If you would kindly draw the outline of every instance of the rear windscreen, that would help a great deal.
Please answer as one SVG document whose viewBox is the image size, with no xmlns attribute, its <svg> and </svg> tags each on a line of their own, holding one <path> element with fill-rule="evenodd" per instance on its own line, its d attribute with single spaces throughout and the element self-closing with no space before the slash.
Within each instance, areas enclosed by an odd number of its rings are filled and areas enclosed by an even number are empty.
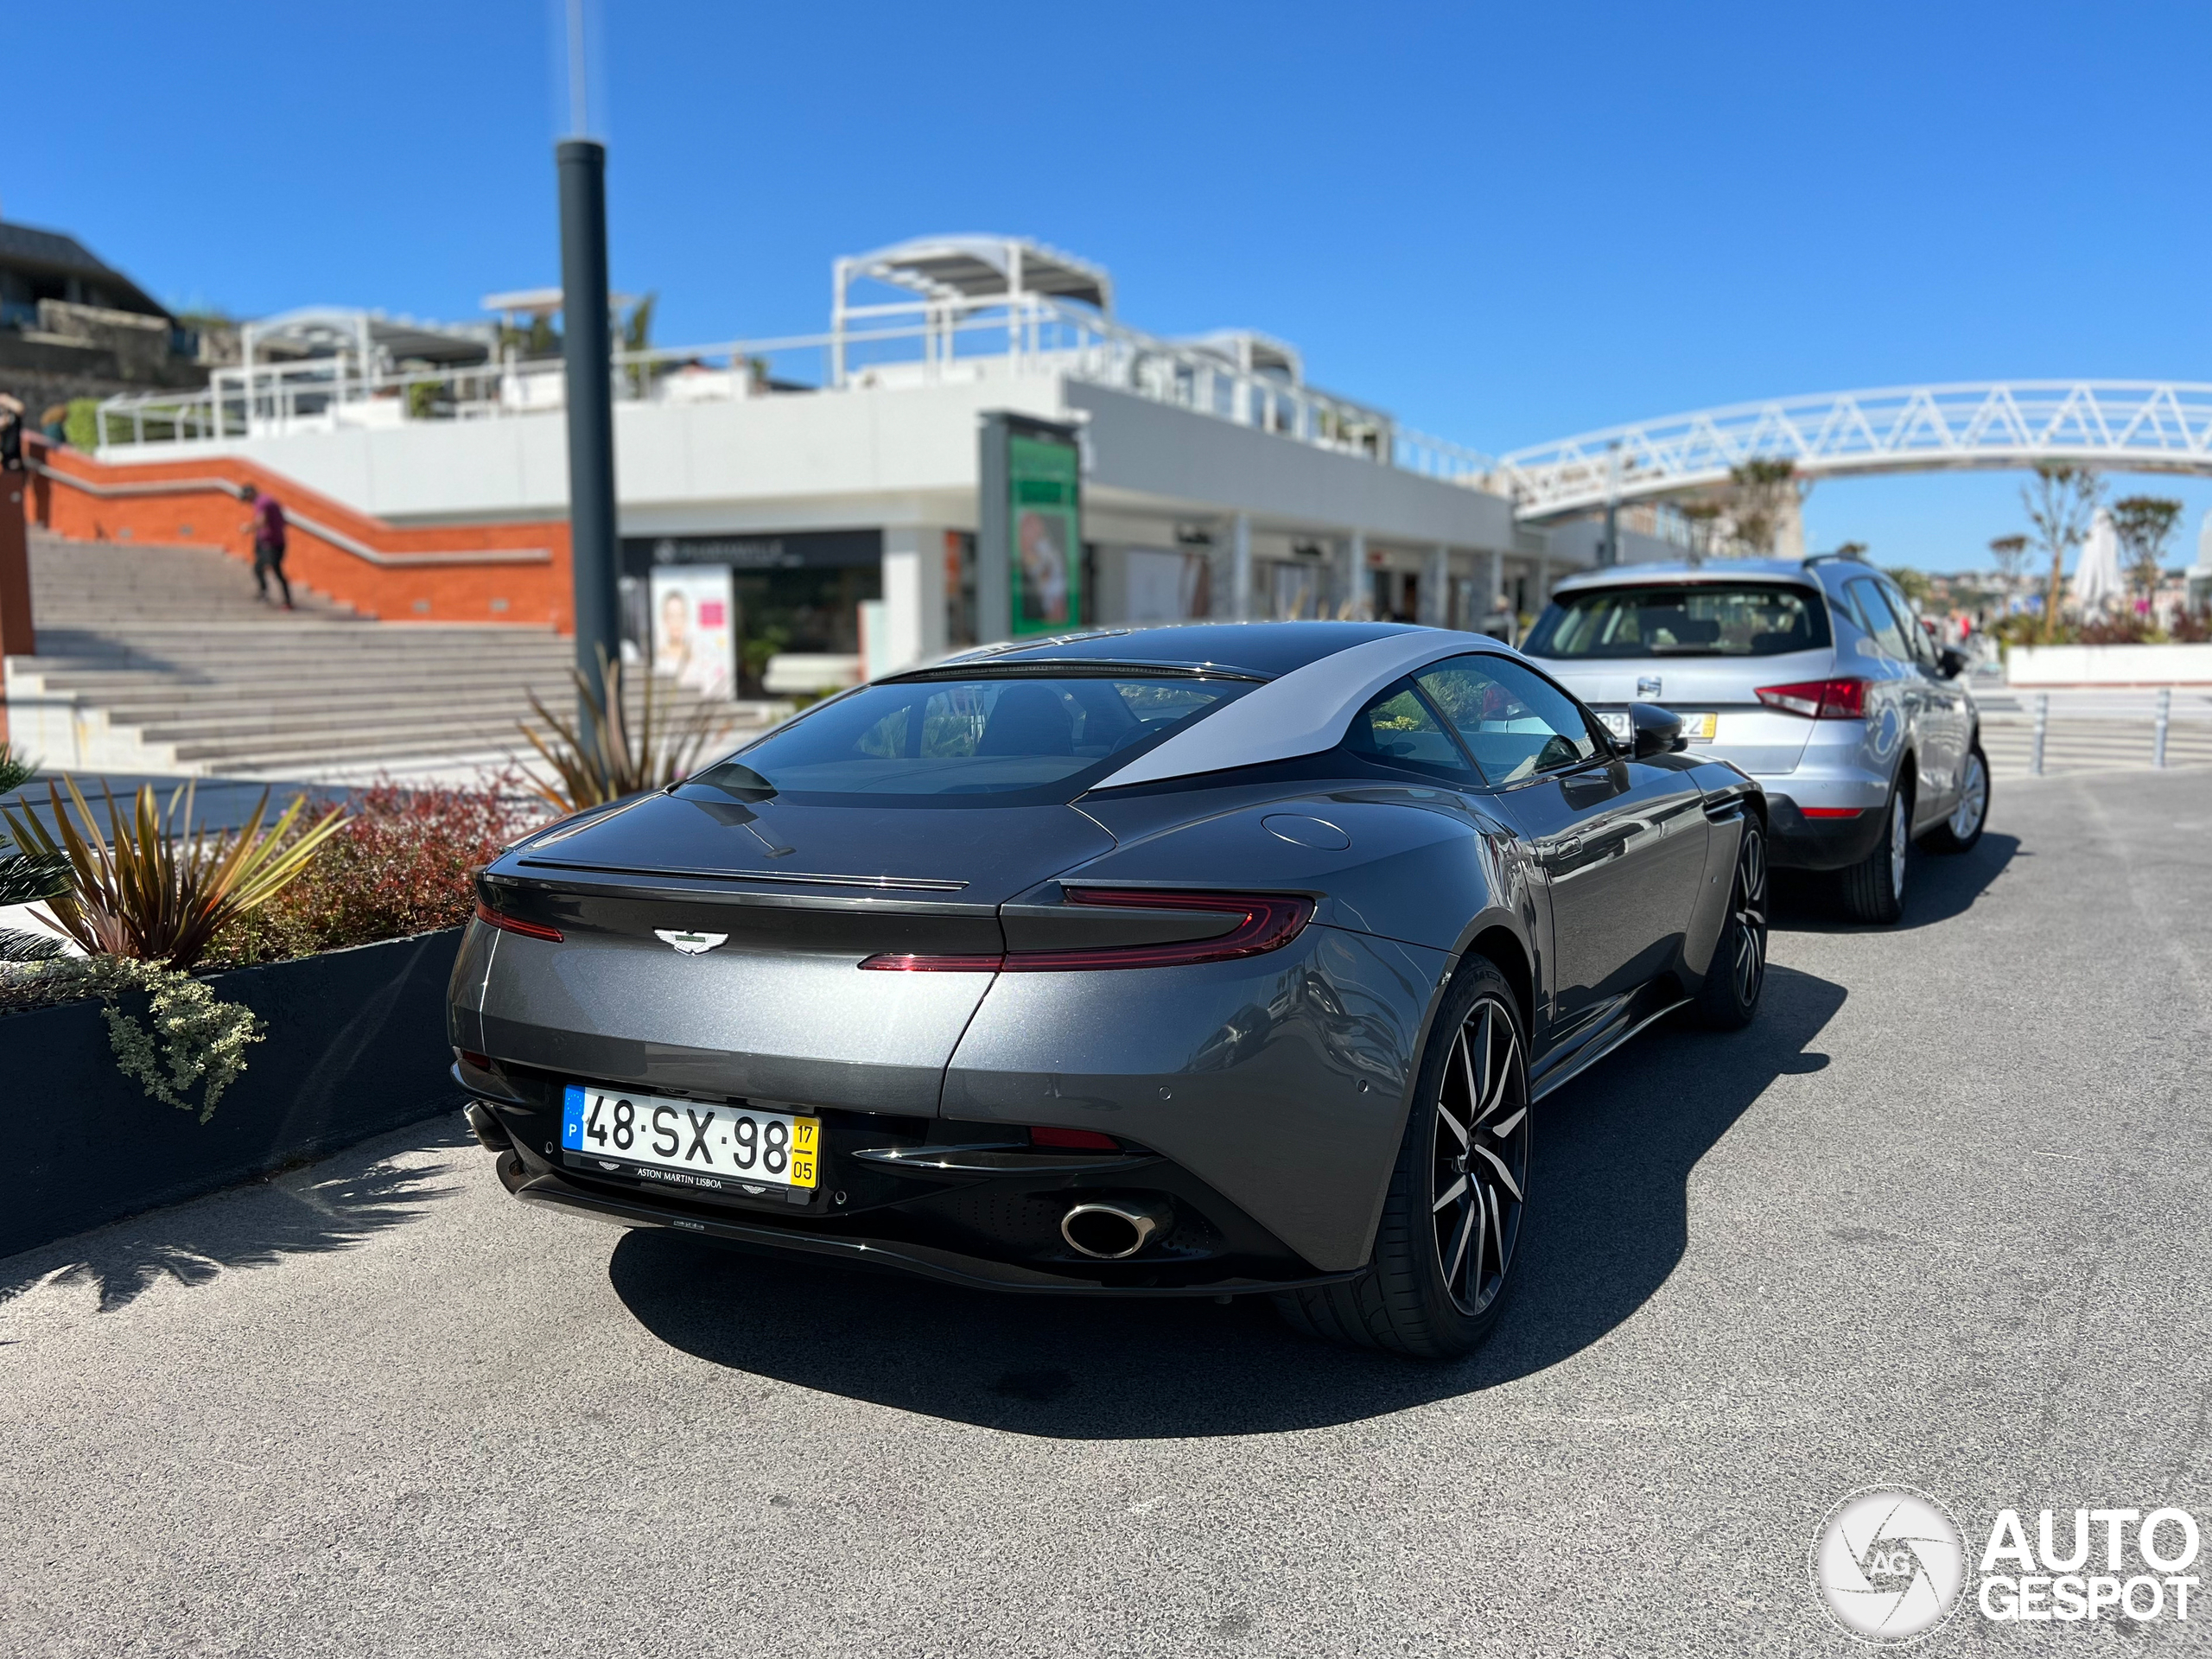
<svg viewBox="0 0 2212 1659">
<path fill-rule="evenodd" d="M 1131 677 L 986 677 L 874 684 L 804 715 L 684 785 L 719 787 L 726 772 L 734 791 L 755 797 L 763 787 L 779 795 L 980 805 L 979 796 L 1011 804 L 1071 800 L 1090 783 L 1176 729 L 1252 690 L 1250 681 Z"/>
<path fill-rule="evenodd" d="M 1556 595 L 1522 646 L 1530 656 L 1577 659 L 1663 657 L 1764 657 L 1824 647 L 1832 642 L 1825 606 L 1813 590 L 1791 586 L 1701 582 L 1598 588 Z"/>
</svg>

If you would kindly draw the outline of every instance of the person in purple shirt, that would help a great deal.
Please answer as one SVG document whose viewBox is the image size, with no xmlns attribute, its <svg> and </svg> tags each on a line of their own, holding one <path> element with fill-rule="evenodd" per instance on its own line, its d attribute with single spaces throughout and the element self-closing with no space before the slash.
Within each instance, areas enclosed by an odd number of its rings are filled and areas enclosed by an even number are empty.
<svg viewBox="0 0 2212 1659">
<path fill-rule="evenodd" d="M 250 523 L 255 545 L 254 572 L 258 596 L 268 601 L 267 576 L 273 575 L 282 594 L 283 607 L 289 611 L 295 607 L 283 565 L 287 543 L 286 518 L 280 502 L 274 497 L 263 495 L 250 483 L 240 492 L 252 515 Z"/>
</svg>

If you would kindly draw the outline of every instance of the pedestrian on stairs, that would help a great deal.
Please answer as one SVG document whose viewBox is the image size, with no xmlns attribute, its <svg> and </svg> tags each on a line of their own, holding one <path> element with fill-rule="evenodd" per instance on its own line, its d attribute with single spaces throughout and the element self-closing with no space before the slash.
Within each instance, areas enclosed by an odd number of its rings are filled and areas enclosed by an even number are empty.
<svg viewBox="0 0 2212 1659">
<path fill-rule="evenodd" d="M 288 611 L 295 608 L 283 563 L 287 544 L 287 521 L 280 502 L 273 496 L 261 494 L 252 484 L 244 486 L 240 493 L 252 513 L 249 526 L 254 537 L 254 573 L 258 597 L 268 601 L 267 577 L 273 574 L 282 595 L 283 607 Z"/>
<path fill-rule="evenodd" d="M 22 450 L 24 405 L 10 393 L 0 392 L 0 471 L 22 471 L 24 467 Z"/>
</svg>

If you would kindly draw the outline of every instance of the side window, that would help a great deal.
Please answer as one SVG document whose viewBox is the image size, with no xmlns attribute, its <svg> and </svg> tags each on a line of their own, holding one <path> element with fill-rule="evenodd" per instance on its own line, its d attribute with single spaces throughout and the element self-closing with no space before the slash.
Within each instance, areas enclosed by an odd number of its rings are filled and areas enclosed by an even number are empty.
<svg viewBox="0 0 2212 1659">
<path fill-rule="evenodd" d="M 1411 682 L 1401 681 L 1378 696 L 1353 719 L 1344 745 L 1352 753 L 1379 762 L 1430 772 L 1463 784 L 1475 782 L 1459 747 L 1415 693 Z"/>
<path fill-rule="evenodd" d="M 1598 741 L 1580 709 L 1569 696 L 1522 664 L 1503 657 L 1484 654 L 1449 659 L 1421 672 L 1417 682 L 1452 722 L 1490 784 L 1510 784 L 1541 772 L 1592 760 L 1600 754 Z"/>
<path fill-rule="evenodd" d="M 1897 620 L 1908 644 L 1913 659 L 1924 667 L 1936 667 L 1936 658 L 1933 645 L 1910 602 L 1898 589 L 1884 583 L 1881 590 Z"/>
<path fill-rule="evenodd" d="M 1915 660 L 1911 648 L 1882 593 L 1881 586 L 1872 577 L 1857 577 L 1846 585 L 1855 617 L 1885 653 L 1907 663 Z"/>
</svg>

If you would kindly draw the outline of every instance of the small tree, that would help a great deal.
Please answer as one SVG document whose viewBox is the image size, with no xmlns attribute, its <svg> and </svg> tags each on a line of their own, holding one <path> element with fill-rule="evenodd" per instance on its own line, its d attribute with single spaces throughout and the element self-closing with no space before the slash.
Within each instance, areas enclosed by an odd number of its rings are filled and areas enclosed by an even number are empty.
<svg viewBox="0 0 2212 1659">
<path fill-rule="evenodd" d="M 2114 532 L 2127 561 L 2133 582 L 2146 603 L 2154 599 L 2162 575 L 2166 550 L 2183 511 L 2183 504 L 2176 499 L 2134 495 L 2114 503 L 2112 510 Z"/>
<path fill-rule="evenodd" d="M 1760 458 L 1743 462 L 1731 469 L 1731 513 L 1736 535 L 1758 554 L 1770 556 L 1774 552 L 1788 505 L 1795 505 L 1797 491 L 1794 462 L 1785 459 Z"/>
<path fill-rule="evenodd" d="M 1910 567 L 1891 567 L 1886 571 L 1908 599 L 1916 607 L 1924 606 L 1931 595 L 1932 585 L 1927 574 Z"/>
<path fill-rule="evenodd" d="M 2092 470 L 2063 463 L 2037 462 L 2034 468 L 2036 483 L 2023 486 L 2022 499 L 2033 531 L 2037 547 L 2050 556 L 2042 631 L 2046 644 L 2056 640 L 2066 556 L 2083 543 L 2104 489 L 2099 475 Z"/>
<path fill-rule="evenodd" d="M 1993 538 L 1988 544 L 2003 582 L 2005 594 L 2009 598 L 2016 587 L 2024 559 L 2028 543 L 2027 537 L 2023 535 L 2014 534 Z"/>
<path fill-rule="evenodd" d="M 1719 503 L 1708 500 L 1692 500 L 1681 505 L 1678 510 L 1688 526 L 1690 537 L 1689 550 L 1693 563 L 1700 563 L 1712 554 L 1714 528 L 1724 510 Z"/>
</svg>

